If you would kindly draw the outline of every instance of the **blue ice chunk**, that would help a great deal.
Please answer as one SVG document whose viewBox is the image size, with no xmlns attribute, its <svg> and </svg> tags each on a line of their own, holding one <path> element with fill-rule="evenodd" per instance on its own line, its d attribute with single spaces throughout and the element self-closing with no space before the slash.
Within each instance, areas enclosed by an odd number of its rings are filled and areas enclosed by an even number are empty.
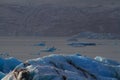
<svg viewBox="0 0 120 80">
<path fill-rule="evenodd" d="M 96 43 L 83 42 L 74 42 L 67 44 L 73 47 L 78 47 L 91 46 L 96 46 Z"/>
<path fill-rule="evenodd" d="M 53 52 L 57 49 L 55 47 L 52 47 L 48 48 L 44 49 L 46 50 L 40 50 L 43 52 Z"/>
<path fill-rule="evenodd" d="M 21 62 L 21 61 L 15 58 L 11 57 L 5 60 L 4 68 L 7 68 L 3 70 L 5 71 L 3 72 L 7 73 L 12 70 L 18 65 L 23 62 Z"/>
<path fill-rule="evenodd" d="M 104 76 L 107 77 L 115 77 L 115 70 L 114 69 L 110 67 L 100 63 L 101 62 L 98 62 L 93 59 L 87 57 L 81 56 L 77 57 L 79 56 L 76 56 L 72 55 L 74 56 L 69 56 L 66 58 L 77 67 L 79 67 L 93 74 L 98 75 Z"/>
<path fill-rule="evenodd" d="M 45 42 L 41 42 L 39 43 L 34 45 L 37 46 L 46 46 Z"/>
<path fill-rule="evenodd" d="M 22 62 L 18 60 L 15 58 L 11 57 L 9 58 L 5 58 L 7 59 L 0 58 L 0 71 L 4 73 L 8 73 L 14 69 L 15 67 L 21 63 Z"/>
<path fill-rule="evenodd" d="M 5 76 L 5 74 L 1 72 L 0 73 L 0 80 Z"/>
<path fill-rule="evenodd" d="M 2 58 L 0 58 L 0 71 L 3 71 L 4 59 Z"/>
<path fill-rule="evenodd" d="M 101 62 L 102 63 L 109 65 L 117 66 L 120 65 L 120 63 L 116 61 L 105 58 L 104 57 L 96 56 L 95 59 L 96 60 Z"/>
</svg>

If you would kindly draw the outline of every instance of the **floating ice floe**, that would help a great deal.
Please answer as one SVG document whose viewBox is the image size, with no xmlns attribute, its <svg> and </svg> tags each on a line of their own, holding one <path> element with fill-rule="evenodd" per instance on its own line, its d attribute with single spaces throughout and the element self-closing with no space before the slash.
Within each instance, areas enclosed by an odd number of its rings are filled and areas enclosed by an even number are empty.
<svg viewBox="0 0 120 80">
<path fill-rule="evenodd" d="M 67 44 L 73 47 L 78 47 L 91 46 L 96 46 L 96 43 L 86 42 L 74 42 Z"/>
<path fill-rule="evenodd" d="M 24 63 L 22 63 L 19 65 L 12 71 L 1 80 L 120 80 L 120 65 L 110 65 L 114 63 L 112 63 L 107 60 L 109 62 L 104 63 L 97 58 L 97 61 L 96 59 L 92 59 L 88 57 L 82 56 L 78 54 L 74 55 L 52 55 L 41 58 L 34 59 L 28 60 Z"/>
<path fill-rule="evenodd" d="M 78 41 L 78 39 L 74 38 L 71 38 L 67 39 L 67 41 Z"/>
<path fill-rule="evenodd" d="M 5 58 L 3 57 L 8 57 L 9 55 L 9 53 L 7 52 L 2 52 L 4 53 L 0 53 L 0 57 Z"/>
<path fill-rule="evenodd" d="M 36 53 L 32 54 L 33 55 L 41 55 L 43 51 L 44 52 L 55 52 L 57 49 L 54 47 L 46 47 L 46 48 L 41 50 Z"/>
<path fill-rule="evenodd" d="M 36 46 L 46 46 L 45 42 L 43 42 L 45 41 L 41 42 L 37 44 L 33 45 Z"/>
<path fill-rule="evenodd" d="M 54 47 L 52 47 L 48 48 L 48 47 L 45 49 L 40 51 L 43 52 L 53 52 L 57 49 Z"/>
</svg>

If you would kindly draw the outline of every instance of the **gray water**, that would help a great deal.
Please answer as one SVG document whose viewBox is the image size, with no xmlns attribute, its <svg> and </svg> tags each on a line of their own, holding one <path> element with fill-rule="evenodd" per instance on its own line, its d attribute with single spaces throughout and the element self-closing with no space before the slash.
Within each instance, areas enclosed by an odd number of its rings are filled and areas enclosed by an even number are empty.
<svg viewBox="0 0 120 80">
<path fill-rule="evenodd" d="M 93 42 L 97 44 L 96 46 L 79 47 L 73 47 L 68 45 L 66 45 L 70 42 L 66 40 L 69 38 L 65 37 L 0 37 L 0 56 L 3 57 L 14 57 L 24 61 L 28 59 L 31 59 L 41 57 L 52 54 L 71 54 L 80 53 L 80 54 L 94 58 L 96 56 L 101 56 L 111 59 L 115 60 L 120 61 L 120 40 L 105 40 L 89 39 L 79 39 L 79 42 Z M 42 50 L 46 50 L 44 49 L 52 47 L 54 46 L 56 49 L 56 51 L 52 52 L 42 52 Z M 34 45 L 41 42 L 45 42 L 46 46 L 36 46 Z"/>
</svg>

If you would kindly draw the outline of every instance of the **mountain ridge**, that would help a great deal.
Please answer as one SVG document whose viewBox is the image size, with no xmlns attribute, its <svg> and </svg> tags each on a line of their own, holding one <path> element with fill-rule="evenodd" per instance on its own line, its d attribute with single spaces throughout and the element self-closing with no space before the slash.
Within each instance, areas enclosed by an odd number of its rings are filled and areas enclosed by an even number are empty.
<svg viewBox="0 0 120 80">
<path fill-rule="evenodd" d="M 75 5 L 77 1 L 70 6 L 71 5 L 60 4 L 56 2 L 56 4 L 51 2 L 40 3 L 39 5 L 28 5 L 12 3 L 13 4 L 8 3 L 0 4 L 0 36 L 70 36 L 75 35 L 81 32 L 87 31 L 99 33 L 111 33 L 120 34 L 119 29 L 120 31 L 120 22 L 119 24 L 120 18 L 120 14 L 119 16 L 120 10 L 120 6 L 116 4 L 120 2 L 120 1 L 116 1 L 111 0 L 111 2 L 107 3 L 106 2 L 108 1 L 101 1 L 95 2 L 96 4 L 93 5 L 93 3 L 90 4 L 90 2 L 86 3 L 81 1 L 80 7 L 79 5 L 75 6 Z M 71 4 L 74 1 L 70 0 L 72 1 L 71 2 L 67 4 Z M 101 2 L 102 3 L 97 3 L 99 2 Z M 84 5 L 81 4 L 84 3 Z"/>
</svg>

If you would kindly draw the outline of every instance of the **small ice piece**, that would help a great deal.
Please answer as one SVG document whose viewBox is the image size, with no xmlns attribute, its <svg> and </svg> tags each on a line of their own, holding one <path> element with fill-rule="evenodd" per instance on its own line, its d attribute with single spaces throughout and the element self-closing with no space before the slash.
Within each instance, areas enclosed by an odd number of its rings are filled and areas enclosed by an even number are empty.
<svg viewBox="0 0 120 80">
<path fill-rule="evenodd" d="M 0 80 L 5 76 L 5 74 L 1 72 L 0 73 Z"/>
<path fill-rule="evenodd" d="M 91 46 L 96 46 L 96 43 L 86 42 L 74 42 L 67 44 L 73 47 L 78 47 Z"/>
<path fill-rule="evenodd" d="M 37 44 L 34 45 L 36 46 L 46 46 L 45 42 L 43 42 L 45 41 L 41 42 Z"/>
<path fill-rule="evenodd" d="M 48 48 L 44 49 L 46 50 L 41 50 L 41 52 L 53 52 L 57 49 L 55 47 L 52 47 Z"/>
</svg>

